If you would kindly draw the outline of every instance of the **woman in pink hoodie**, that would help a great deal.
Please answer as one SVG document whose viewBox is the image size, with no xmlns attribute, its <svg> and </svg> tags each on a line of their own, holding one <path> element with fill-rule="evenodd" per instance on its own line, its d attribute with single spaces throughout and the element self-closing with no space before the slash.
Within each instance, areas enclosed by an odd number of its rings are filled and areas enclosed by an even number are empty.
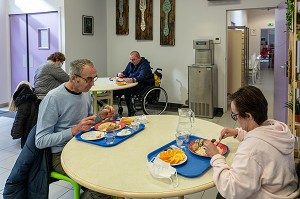
<svg viewBox="0 0 300 199">
<path fill-rule="evenodd" d="M 298 178 L 295 169 L 295 165 L 293 157 L 295 137 L 291 133 L 287 125 L 279 121 L 268 119 L 267 113 L 268 111 L 268 103 L 261 91 L 257 88 L 253 86 L 245 86 L 230 96 L 231 102 L 231 118 L 238 122 L 241 128 L 231 129 L 233 128 L 225 128 L 221 131 L 220 136 L 222 138 L 232 137 L 238 140 L 240 144 L 236 152 L 231 167 L 226 162 L 225 157 L 219 154 L 218 150 L 214 144 L 210 142 L 206 144 L 206 153 L 210 155 L 211 159 L 210 163 L 213 168 L 213 179 L 219 192 L 216 198 L 239 199 L 285 199 L 296 198 L 300 193 L 298 186 Z"/>
</svg>

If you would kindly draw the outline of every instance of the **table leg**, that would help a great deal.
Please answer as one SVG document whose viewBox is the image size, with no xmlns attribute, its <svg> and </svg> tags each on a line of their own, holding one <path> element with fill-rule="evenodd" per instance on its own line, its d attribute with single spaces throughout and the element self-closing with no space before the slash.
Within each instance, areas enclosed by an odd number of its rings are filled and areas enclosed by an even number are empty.
<svg viewBox="0 0 300 199">
<path fill-rule="evenodd" d="M 178 199 L 184 199 L 184 196 L 178 196 Z"/>
</svg>

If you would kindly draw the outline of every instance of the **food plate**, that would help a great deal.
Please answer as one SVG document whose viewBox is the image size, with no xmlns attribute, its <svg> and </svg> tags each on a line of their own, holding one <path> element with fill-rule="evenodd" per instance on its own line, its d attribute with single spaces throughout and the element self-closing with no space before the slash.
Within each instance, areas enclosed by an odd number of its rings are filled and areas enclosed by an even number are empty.
<svg viewBox="0 0 300 199">
<path fill-rule="evenodd" d="M 220 143 L 219 143 L 217 147 L 218 149 L 219 147 L 219 151 L 221 155 L 223 155 L 227 152 L 227 148 L 224 144 Z M 196 155 L 203 157 L 211 157 L 206 154 L 206 153 L 202 155 L 198 153 L 193 150 L 192 150 L 191 146 L 193 145 L 195 141 L 194 141 L 190 143 L 188 147 L 188 148 L 190 151 L 191 152 Z M 205 140 L 204 138 L 204 142 L 211 141 L 209 140 Z M 215 146 L 218 142 L 214 142 Z"/>
<path fill-rule="evenodd" d="M 124 129 L 120 131 L 115 135 L 121 137 L 122 137 L 130 135 L 132 132 L 131 131 L 127 129 Z"/>
<path fill-rule="evenodd" d="M 120 85 L 125 85 L 128 84 L 124 81 L 120 82 L 116 81 L 116 84 L 122 86 Z"/>
<path fill-rule="evenodd" d="M 126 85 L 127 84 L 125 80 L 122 78 L 117 78 L 116 80 L 116 84 L 119 85 Z"/>
<path fill-rule="evenodd" d="M 80 137 L 85 140 L 98 140 L 104 138 L 104 132 L 96 131 L 91 131 L 83 133 Z"/>
<path fill-rule="evenodd" d="M 177 166 L 182 164 L 186 162 L 187 160 L 187 155 L 184 153 L 183 152 L 184 157 L 185 158 L 181 161 L 177 163 L 172 163 L 174 164 L 170 163 L 171 166 Z M 162 158 L 160 158 L 160 152 L 157 156 L 157 157 L 164 161 Z M 168 163 L 169 162 L 165 161 L 166 162 Z"/>
<path fill-rule="evenodd" d="M 114 131 L 122 129 L 127 125 L 123 122 L 115 121 L 107 121 L 105 122 L 101 122 L 95 125 L 94 128 L 99 131 L 105 132 L 110 131 Z M 112 124 L 110 123 L 114 123 L 116 125 L 118 124 L 117 128 L 109 129 L 106 128 L 110 125 Z"/>
</svg>

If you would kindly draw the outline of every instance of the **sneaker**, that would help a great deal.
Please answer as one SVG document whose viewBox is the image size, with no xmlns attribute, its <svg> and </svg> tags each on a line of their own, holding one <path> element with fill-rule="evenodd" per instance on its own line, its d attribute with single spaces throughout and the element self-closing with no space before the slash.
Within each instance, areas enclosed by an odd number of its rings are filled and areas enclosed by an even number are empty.
<svg viewBox="0 0 300 199">
<path fill-rule="evenodd" d="M 88 189 L 82 193 L 80 198 L 83 199 L 112 199 L 112 196 L 101 193 L 91 190 Z"/>
</svg>

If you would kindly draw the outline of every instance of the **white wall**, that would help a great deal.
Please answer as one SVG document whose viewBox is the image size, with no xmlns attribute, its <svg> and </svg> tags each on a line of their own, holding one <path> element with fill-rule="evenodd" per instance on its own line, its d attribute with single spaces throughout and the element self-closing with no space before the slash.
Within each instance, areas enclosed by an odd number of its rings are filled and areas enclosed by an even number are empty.
<svg viewBox="0 0 300 199">
<path fill-rule="evenodd" d="M 227 14 L 227 25 L 230 26 L 231 26 L 231 22 L 235 23 L 235 26 L 247 26 L 247 11 L 245 10 L 236 10 L 232 11 L 228 11 Z"/>
<path fill-rule="evenodd" d="M 235 10 L 239 9 L 276 7 L 282 0 L 246 0 L 222 2 L 221 3 L 204 0 L 191 0 L 187 1 L 181 0 L 176 0 L 175 23 L 175 46 L 171 47 L 167 46 L 160 46 L 160 40 L 159 36 L 160 22 L 159 1 L 153 1 L 153 41 L 135 41 L 135 1 L 129 1 L 129 36 L 118 36 L 115 32 L 115 7 L 116 1 L 107 0 L 107 61 L 108 75 L 114 75 L 123 69 L 128 62 L 128 55 L 132 50 L 136 50 L 140 51 L 142 55 L 149 59 L 153 67 L 159 67 L 163 68 L 163 73 L 162 86 L 168 93 L 170 102 L 183 104 L 188 97 L 187 93 L 188 85 L 188 78 L 187 65 L 194 63 L 194 51 L 192 47 L 192 43 L 193 39 L 212 39 L 215 37 L 221 37 L 221 44 L 215 45 L 215 62 L 218 67 L 218 107 L 222 108 L 227 111 L 226 102 L 226 92 L 227 88 L 226 69 L 226 10 Z"/>
<path fill-rule="evenodd" d="M 8 35 L 8 29 L 6 28 L 0 28 L 0 36 L 1 34 L 0 41 L 0 47 L 1 45 L 0 52 L 0 56 L 1 64 L 0 69 L 1 67 L 0 78 L 0 105 L 9 102 L 11 96 L 10 93 L 10 83 L 11 79 L 10 70 L 9 64 L 10 66 L 9 57 L 9 45 L 9 38 L 8 38 L 3 35 Z M 4 27 L 8 27 L 7 5 L 7 0 L 0 0 L 0 24 Z"/>
<path fill-rule="evenodd" d="M 85 58 L 89 59 L 93 61 L 97 70 L 98 76 L 107 76 L 107 40 L 106 42 L 107 35 L 106 26 L 107 28 L 106 15 L 106 0 L 65 0 L 65 51 L 68 62 L 66 64 L 68 68 L 69 62 L 79 58 Z M 82 35 L 82 15 L 94 16 L 94 36 L 86 35 Z"/>
<path fill-rule="evenodd" d="M 249 41 L 250 45 L 249 46 L 249 53 L 250 57 L 253 53 L 257 53 L 255 54 L 258 55 L 260 54 L 260 45 L 261 33 L 261 29 L 275 28 L 275 10 L 273 9 L 269 10 L 262 10 L 257 9 L 253 10 L 249 10 L 248 13 L 248 26 L 250 30 L 253 29 L 255 29 L 256 35 L 251 35 L 250 33 Z M 270 22 L 274 24 L 274 26 L 272 27 L 268 27 L 268 23 L 270 23 Z"/>
</svg>

